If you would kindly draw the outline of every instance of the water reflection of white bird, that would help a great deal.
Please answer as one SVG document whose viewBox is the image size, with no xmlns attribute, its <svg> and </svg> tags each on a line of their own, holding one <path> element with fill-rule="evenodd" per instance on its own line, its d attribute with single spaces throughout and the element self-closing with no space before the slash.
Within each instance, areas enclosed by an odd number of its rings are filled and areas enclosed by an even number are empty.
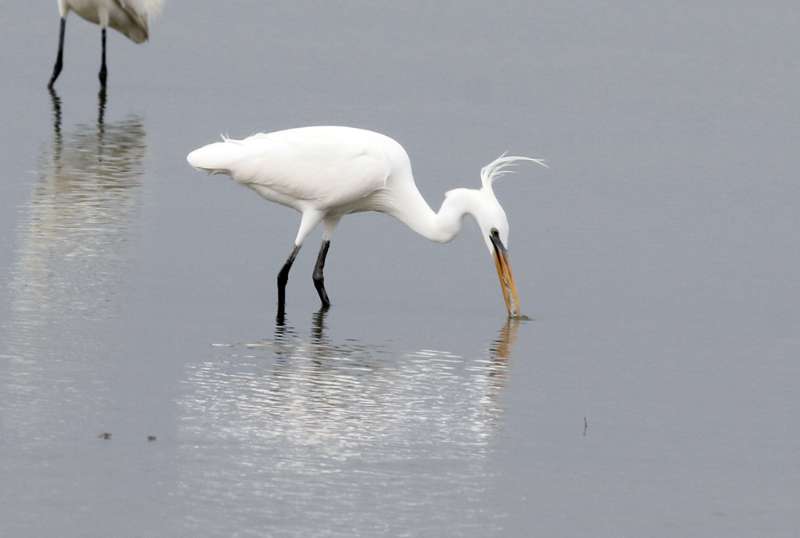
<svg viewBox="0 0 800 538">
<path fill-rule="evenodd" d="M 492 472 L 491 446 L 502 421 L 502 394 L 520 321 L 508 320 L 485 351 L 468 357 L 440 349 L 421 349 L 405 353 L 355 340 L 333 341 L 327 334 L 325 309 L 313 315 L 310 338 L 301 335 L 289 325 L 278 324 L 272 339 L 217 348 L 219 357 L 192 365 L 187 373 L 185 396 L 179 401 L 181 435 L 186 451 L 181 457 L 181 494 L 200 505 L 222 506 L 233 522 L 248 517 L 246 499 L 259 498 L 261 515 L 267 521 L 280 517 L 295 520 L 292 510 L 305 522 L 324 517 L 332 525 L 353 524 L 346 519 L 357 513 L 370 518 L 370 511 L 350 509 L 368 498 L 380 498 L 393 508 L 391 520 L 380 522 L 398 529 L 433 509 L 438 516 L 459 510 L 458 525 L 483 525 L 469 518 L 478 517 Z M 198 476 L 194 465 L 214 471 Z M 197 525 L 212 524 L 199 518 Z"/>
<path fill-rule="evenodd" d="M 42 154 L 38 165 L 40 178 L 33 190 L 28 220 L 22 227 L 17 275 L 20 286 L 18 301 L 28 296 L 32 308 L 55 307 L 52 303 L 82 285 L 111 292 L 106 279 L 118 272 L 107 265 L 117 263 L 125 244 L 133 213 L 138 205 L 138 193 L 145 152 L 145 133 L 141 117 L 134 116 L 110 123 L 104 121 L 106 102 L 105 92 L 100 92 L 96 124 L 80 124 L 73 130 L 63 134 L 61 124 L 61 101 L 53 91 L 52 96 L 54 120 L 52 149 Z M 80 309 L 78 304 L 86 302 L 86 315 L 107 301 L 101 294 L 85 293 L 71 299 L 73 309 Z"/>
<path fill-rule="evenodd" d="M 149 20 L 161 10 L 162 0 L 57 0 L 60 17 L 59 46 L 57 57 L 48 87 L 52 88 L 63 67 L 63 54 L 66 20 L 67 16 L 72 10 L 82 18 L 101 27 L 101 43 L 102 47 L 101 66 L 98 76 L 103 87 L 106 85 L 107 77 L 106 52 L 106 30 L 109 26 L 118 31 L 136 43 L 144 43 L 149 37 Z"/>
<path fill-rule="evenodd" d="M 42 152 L 37 166 L 38 178 L 25 212 L 19 222 L 16 261 L 12 269 L 9 287 L 11 292 L 10 315 L 3 339 L 11 356 L 3 401 L 9 417 L 19 418 L 21 431 L 32 427 L 37 421 L 48 420 L 48 409 L 63 409 L 70 401 L 88 397 L 75 390 L 71 383 L 101 384 L 101 371 L 98 366 L 85 364 L 90 357 L 103 361 L 103 354 L 96 351 L 104 339 L 95 332 L 114 315 L 128 254 L 130 232 L 139 204 L 139 189 L 145 153 L 145 131 L 141 117 L 135 116 L 112 122 L 105 122 L 105 94 L 100 92 L 96 122 L 61 129 L 61 99 L 53 92 L 53 140 Z"/>
<path fill-rule="evenodd" d="M 443 243 L 452 240 L 460 231 L 463 218 L 470 214 L 477 222 L 483 239 L 495 263 L 508 313 L 512 317 L 520 315 L 519 300 L 507 253 L 509 229 L 507 217 L 493 191 L 493 182 L 518 161 L 530 161 L 545 166 L 543 160 L 503 155 L 481 169 L 482 188 L 478 189 L 458 188 L 448 192 L 438 213 L 429 206 L 416 187 L 408 154 L 398 142 L 382 134 L 348 127 L 325 126 L 301 128 L 255 135 L 243 140 L 228 139 L 199 148 L 188 155 L 187 160 L 195 168 L 213 173 L 229 174 L 234 180 L 251 188 L 268 200 L 290 207 L 301 213 L 301 222 L 291 253 L 278 275 L 278 312 L 283 312 L 285 303 L 285 288 L 291 266 L 305 238 L 320 223 L 324 225 L 323 239 L 313 274 L 313 280 L 323 306 L 329 306 L 329 299 L 325 289 L 323 271 L 332 233 L 343 215 L 356 212 L 371 211 L 386 213 L 396 218 L 427 239 Z"/>
</svg>

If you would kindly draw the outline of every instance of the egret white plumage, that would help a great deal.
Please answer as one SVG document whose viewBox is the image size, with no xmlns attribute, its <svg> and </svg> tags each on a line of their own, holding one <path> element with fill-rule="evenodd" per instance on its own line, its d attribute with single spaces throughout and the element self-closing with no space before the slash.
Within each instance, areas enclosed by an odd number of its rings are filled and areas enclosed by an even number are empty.
<svg viewBox="0 0 800 538">
<path fill-rule="evenodd" d="M 435 212 L 426 202 L 416 187 L 408 154 L 398 142 L 387 136 L 363 129 L 335 126 L 315 126 L 258 134 L 239 140 L 227 138 L 192 151 L 187 158 L 189 164 L 199 170 L 229 175 L 237 182 L 251 188 L 268 200 L 290 207 L 301 213 L 301 220 L 292 251 L 278 275 L 278 309 L 281 314 L 285 306 L 285 288 L 291 266 L 306 237 L 320 223 L 324 224 L 323 240 L 313 273 L 313 281 L 323 306 L 328 307 L 330 303 L 324 284 L 323 270 L 333 231 L 343 215 L 356 212 L 373 211 L 389 214 L 404 223 L 417 233 L 433 241 L 446 243 L 460 232 L 463 216 L 470 215 L 477 221 L 483 239 L 494 261 L 509 317 L 520 315 L 519 299 L 508 256 L 509 224 L 505 213 L 494 194 L 493 183 L 516 162 L 529 161 L 547 167 L 543 160 L 526 157 L 502 155 L 481 169 L 481 189 L 458 188 L 447 192 L 439 211 Z"/>
<path fill-rule="evenodd" d="M 59 47 L 56 60 L 48 86 L 52 88 L 63 67 L 63 54 L 66 18 L 72 10 L 84 19 L 101 27 L 102 56 L 99 77 L 102 86 L 106 85 L 107 76 L 106 55 L 106 30 L 109 26 L 121 33 L 137 44 L 147 41 L 149 37 L 149 20 L 161 10 L 162 0 L 57 0 L 60 17 Z"/>
</svg>

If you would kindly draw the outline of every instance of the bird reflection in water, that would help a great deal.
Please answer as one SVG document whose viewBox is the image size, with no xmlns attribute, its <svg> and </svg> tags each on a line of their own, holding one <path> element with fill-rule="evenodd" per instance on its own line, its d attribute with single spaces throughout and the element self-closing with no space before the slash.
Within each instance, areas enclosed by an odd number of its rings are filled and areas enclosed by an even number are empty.
<svg viewBox="0 0 800 538">
<path fill-rule="evenodd" d="M 520 320 L 508 320 L 486 348 L 464 357 L 445 350 L 421 349 L 409 353 L 356 340 L 333 341 L 328 334 L 328 312 L 323 309 L 312 316 L 310 337 L 303 337 L 288 321 L 279 318 L 272 339 L 242 344 L 216 344 L 212 358 L 188 367 L 184 395 L 179 402 L 182 445 L 181 493 L 201 505 L 225 503 L 224 514 L 246 521 L 246 501 L 256 494 L 264 520 L 279 516 L 303 524 L 317 517 L 332 525 L 362 511 L 352 508 L 362 501 L 380 498 L 399 507 L 393 513 L 401 527 L 405 517 L 414 518 L 414 509 L 460 512 L 451 520 L 474 525 L 470 518 L 479 512 L 493 473 L 491 451 L 502 417 L 502 394 Z M 214 522 L 197 520 L 198 527 Z M 280 502 L 292 498 L 290 508 Z M 460 510 L 470 503 L 470 514 Z"/>
<path fill-rule="evenodd" d="M 41 153 L 38 165 L 39 180 L 34 187 L 26 216 L 19 225 L 18 260 L 12 280 L 18 313 L 38 317 L 59 318 L 66 312 L 100 318 L 108 313 L 103 310 L 116 290 L 114 284 L 121 276 L 121 264 L 125 256 L 130 229 L 138 206 L 139 187 L 146 145 L 144 127 L 140 117 L 134 116 L 107 124 L 104 119 L 107 98 L 104 90 L 98 96 L 97 120 L 94 125 L 80 124 L 67 133 L 62 130 L 62 101 L 53 89 L 51 96 L 53 111 L 53 143 Z"/>
<path fill-rule="evenodd" d="M 102 324 L 117 313 L 122 306 L 117 297 L 122 290 L 129 253 L 130 232 L 136 221 L 146 145 L 145 129 L 141 117 L 133 115 L 119 121 L 106 122 L 107 95 L 104 90 L 99 93 L 95 120 L 69 128 L 63 128 L 63 101 L 55 91 L 51 91 L 52 123 L 52 142 L 43 148 L 37 162 L 37 180 L 33 186 L 30 200 L 21 212 L 17 226 L 16 255 L 9 282 L 11 295 L 9 320 L 4 328 L 4 339 L 12 360 L 6 373 L 9 388 L 2 399 L 6 404 L 30 409 L 29 419 L 36 409 L 28 398 L 64 403 L 60 398 L 78 398 L 79 393 L 65 377 L 92 383 L 92 378 L 101 374 L 86 361 L 102 359 Z M 70 394 L 61 394 L 53 387 L 62 387 Z M 76 374 L 84 370 L 88 379 Z"/>
</svg>

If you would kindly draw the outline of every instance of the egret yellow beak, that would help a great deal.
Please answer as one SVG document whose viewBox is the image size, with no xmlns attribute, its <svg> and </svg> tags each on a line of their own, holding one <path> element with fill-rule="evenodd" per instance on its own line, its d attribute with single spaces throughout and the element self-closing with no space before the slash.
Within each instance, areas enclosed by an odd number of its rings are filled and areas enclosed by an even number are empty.
<svg viewBox="0 0 800 538">
<path fill-rule="evenodd" d="M 520 302 L 515 282 L 508 257 L 508 252 L 496 232 L 489 235 L 494 249 L 494 259 L 501 289 L 507 309 L 509 318 L 517 318 L 520 314 Z"/>
</svg>

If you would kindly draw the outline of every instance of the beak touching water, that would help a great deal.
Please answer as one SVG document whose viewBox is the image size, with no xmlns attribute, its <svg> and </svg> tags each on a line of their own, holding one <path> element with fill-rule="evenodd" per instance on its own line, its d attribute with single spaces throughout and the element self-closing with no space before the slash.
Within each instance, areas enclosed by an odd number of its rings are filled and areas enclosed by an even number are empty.
<svg viewBox="0 0 800 538">
<path fill-rule="evenodd" d="M 500 239 L 497 232 L 493 231 L 490 237 L 494 250 L 494 258 L 501 289 L 507 309 L 509 318 L 517 318 L 520 314 L 520 302 L 510 264 L 507 250 Z"/>
</svg>

